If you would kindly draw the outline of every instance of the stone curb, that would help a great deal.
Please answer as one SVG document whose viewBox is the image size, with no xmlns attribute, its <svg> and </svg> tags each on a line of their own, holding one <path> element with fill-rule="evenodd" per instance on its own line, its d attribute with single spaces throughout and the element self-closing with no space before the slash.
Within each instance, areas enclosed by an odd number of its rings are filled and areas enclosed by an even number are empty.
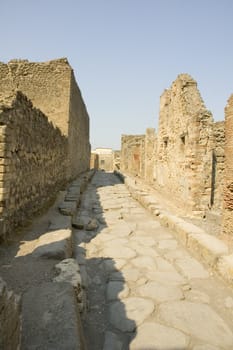
<svg viewBox="0 0 233 350">
<path fill-rule="evenodd" d="M 178 240 L 192 253 L 215 271 L 229 284 L 233 287 L 233 254 L 229 255 L 229 250 L 226 244 L 219 239 L 207 233 L 196 225 L 187 222 L 183 219 L 163 209 L 160 205 L 156 197 L 148 193 L 148 191 L 140 189 L 140 184 L 136 184 L 134 179 L 127 175 L 117 172 L 116 175 L 123 181 L 130 192 L 133 198 L 137 200 L 143 206 L 155 217 L 159 220 L 162 225 L 171 229 Z"/>
</svg>

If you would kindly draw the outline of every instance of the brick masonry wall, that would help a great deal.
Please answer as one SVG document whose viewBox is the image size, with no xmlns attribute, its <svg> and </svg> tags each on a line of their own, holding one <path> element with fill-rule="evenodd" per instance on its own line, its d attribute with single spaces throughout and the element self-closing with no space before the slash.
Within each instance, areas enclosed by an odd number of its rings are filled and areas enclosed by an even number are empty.
<svg viewBox="0 0 233 350">
<path fill-rule="evenodd" d="M 69 140 L 69 145 L 68 160 L 70 165 L 67 169 L 69 178 L 74 178 L 80 173 L 85 171 L 89 168 L 90 156 L 89 133 L 89 117 L 79 89 L 74 77 L 73 71 L 66 58 L 59 59 L 41 63 L 35 62 L 29 62 L 26 60 L 11 60 L 8 64 L 0 63 L 0 91 L 11 93 L 12 90 L 20 90 L 32 101 L 33 105 L 41 110 L 61 131 Z"/>
<path fill-rule="evenodd" d="M 68 142 L 67 137 L 61 134 L 60 130 L 53 125 L 41 111 L 33 107 L 32 103 L 21 93 L 18 92 L 8 97 L 0 100 L 0 107 L 1 153 L 0 157 L 1 163 L 0 171 L 1 187 L 0 207 L 1 217 L 1 236 L 5 236 L 12 228 L 17 226 L 22 223 L 35 212 L 39 210 L 50 201 L 54 194 L 68 180 L 67 175 L 67 166 Z"/>
<path fill-rule="evenodd" d="M 5 349 L 11 350 L 15 349 L 16 350 L 20 349 L 20 332 L 21 328 L 20 307 L 20 303 L 19 298 L 14 295 L 11 291 L 7 290 L 7 287 L 4 281 L 0 277 L 0 349 L 4 350 Z"/>
<path fill-rule="evenodd" d="M 224 198 L 223 219 L 223 231 L 224 233 L 233 235 L 233 96 L 232 94 L 228 101 L 228 103 L 225 109 L 225 165 L 224 188 Z"/>
</svg>

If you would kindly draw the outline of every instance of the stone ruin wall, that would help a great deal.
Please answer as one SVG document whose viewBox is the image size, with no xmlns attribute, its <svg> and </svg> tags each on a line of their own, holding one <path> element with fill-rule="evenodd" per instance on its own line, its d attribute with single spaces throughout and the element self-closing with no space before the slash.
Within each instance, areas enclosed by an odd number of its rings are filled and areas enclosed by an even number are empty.
<svg viewBox="0 0 233 350">
<path fill-rule="evenodd" d="M 153 128 L 148 128 L 147 130 L 146 128 L 145 141 L 145 172 L 144 177 L 147 182 L 152 185 L 154 184 L 154 171 L 156 167 L 156 145 L 157 147 L 155 129 Z"/>
<path fill-rule="evenodd" d="M 228 234 L 233 234 L 233 96 L 232 94 L 225 109 L 225 139 L 226 137 L 225 146 L 225 164 L 224 189 L 223 196 L 224 200 L 223 209 L 223 233 Z"/>
<path fill-rule="evenodd" d="M 212 155 L 213 140 L 212 129 L 213 121 L 211 113 L 206 109 L 197 88 L 197 84 L 189 75 L 181 74 L 173 83 L 170 89 L 165 91 L 161 97 L 160 104 L 160 112 L 157 147 L 156 185 L 164 191 L 172 195 L 173 199 L 182 205 L 185 204 L 187 210 L 196 213 L 207 210 L 209 206 L 211 187 Z"/>
<path fill-rule="evenodd" d="M 29 62 L 26 60 L 11 60 L 8 64 L 0 63 L 0 91 L 11 93 L 14 90 L 20 90 L 32 101 L 33 105 L 41 110 L 61 131 L 68 138 L 69 146 L 68 161 L 70 165 L 67 167 L 68 177 L 75 178 L 79 173 L 86 171 L 89 167 L 90 157 L 89 130 L 89 117 L 79 89 L 76 83 L 72 69 L 66 58 L 41 63 Z"/>
<path fill-rule="evenodd" d="M 131 174 L 134 176 L 138 176 L 142 178 L 144 178 L 145 165 L 145 135 L 122 135 L 121 140 L 121 148 L 120 165 L 121 171 L 122 171 L 126 173 Z"/>
<path fill-rule="evenodd" d="M 5 282 L 0 278 L 0 323 L 1 327 L 0 328 L 0 349 L 5 350 L 3 349 L 14 350 L 19 350 L 20 348 L 21 319 L 20 312 L 20 301 L 18 297 L 13 294 L 13 292 L 9 291 L 6 286 Z"/>
<path fill-rule="evenodd" d="M 83 100 L 79 87 L 77 86 L 73 72 L 71 72 L 70 97 L 69 108 L 68 131 L 68 135 L 70 159 L 71 177 L 73 178 L 80 173 L 88 170 L 90 166 L 90 159 L 91 149 L 89 139 L 89 118 L 86 107 Z"/>
<path fill-rule="evenodd" d="M 67 165 L 68 141 L 66 136 L 62 135 L 59 129 L 55 127 L 41 111 L 33 107 L 32 103 L 21 93 L 18 92 L 13 95 L 0 99 L 0 160 L 1 164 L 0 183 L 0 195 L 1 193 L 0 208 L 1 217 L 0 226 L 0 238 L 4 238 L 12 229 L 22 223 L 51 200 L 56 192 L 68 181 L 67 174 Z"/>
<path fill-rule="evenodd" d="M 213 128 L 214 144 L 213 148 L 212 169 L 212 175 L 211 198 L 210 200 L 212 209 L 220 214 L 222 212 L 223 200 L 224 175 L 225 163 L 225 153 L 224 149 L 225 145 L 225 121 L 220 121 L 222 122 L 217 122 L 213 124 Z"/>
<path fill-rule="evenodd" d="M 186 209 L 187 213 L 202 215 L 211 209 L 221 212 L 224 165 L 224 122 L 214 123 L 211 113 L 206 109 L 197 87 L 197 83 L 187 74 L 180 74 L 169 90 L 165 90 L 161 97 L 159 125 L 157 136 L 152 128 L 147 129 L 145 135 L 122 135 L 121 170 L 134 176 L 138 175 L 165 195 L 172 199 L 178 205 Z M 144 171 L 140 171 L 142 163 Z"/>
</svg>

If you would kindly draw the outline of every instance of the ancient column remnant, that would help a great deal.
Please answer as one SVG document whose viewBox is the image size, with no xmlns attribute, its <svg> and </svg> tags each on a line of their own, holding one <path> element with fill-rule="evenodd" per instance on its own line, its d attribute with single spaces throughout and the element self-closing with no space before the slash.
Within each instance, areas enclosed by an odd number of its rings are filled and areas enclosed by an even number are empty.
<svg viewBox="0 0 233 350">
<path fill-rule="evenodd" d="M 227 234 L 233 234 L 233 96 L 232 94 L 228 101 L 228 103 L 225 109 L 225 166 L 224 189 L 224 196 L 223 201 L 224 199 L 223 218 L 223 232 Z"/>
</svg>

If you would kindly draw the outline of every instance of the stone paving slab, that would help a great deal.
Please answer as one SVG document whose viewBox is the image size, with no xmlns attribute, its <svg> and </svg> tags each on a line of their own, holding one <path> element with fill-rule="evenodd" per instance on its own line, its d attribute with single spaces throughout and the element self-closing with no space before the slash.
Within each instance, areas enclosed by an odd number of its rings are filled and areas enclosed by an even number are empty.
<svg viewBox="0 0 233 350">
<path fill-rule="evenodd" d="M 85 346 L 82 331 L 81 323 L 79 317 L 74 290 L 72 286 L 68 283 L 58 283 L 52 282 L 50 283 L 45 283 L 40 286 L 29 289 L 23 296 L 22 317 L 23 328 L 22 341 L 22 349 L 27 350 L 37 349 L 62 350 L 85 350 Z"/>
<path fill-rule="evenodd" d="M 161 222 L 161 224 L 172 229 L 173 233 L 183 245 L 189 249 L 193 253 L 217 272 L 229 283 L 233 284 L 232 271 L 232 260 L 229 254 L 227 245 L 219 239 L 207 233 L 203 230 L 193 224 L 187 222 L 183 219 L 173 214 L 160 206 L 155 204 L 151 205 L 149 203 L 155 203 L 159 201 L 153 195 L 149 194 L 149 190 L 142 189 L 140 184 L 135 185 L 133 179 L 128 176 L 120 174 L 123 179 L 124 177 L 124 182 L 133 197 L 137 200 Z M 147 201 L 144 199 L 148 197 Z"/>
<path fill-rule="evenodd" d="M 89 186 L 86 196 L 93 199 L 88 214 L 94 214 L 93 207 L 101 207 L 102 199 L 105 205 L 102 215 L 111 218 L 97 229 L 91 240 L 86 239 L 87 232 L 81 231 L 85 246 L 87 261 L 87 272 L 91 274 L 93 263 L 95 267 L 95 272 L 90 279 L 89 290 L 91 308 L 88 317 L 90 324 L 88 336 L 101 337 L 105 333 L 102 342 L 92 342 L 91 350 L 107 350 L 108 345 L 111 349 L 166 350 L 171 349 L 186 350 L 233 350 L 233 292 L 211 272 L 212 264 L 202 264 L 201 259 L 197 259 L 189 253 L 191 249 L 188 245 L 189 237 L 201 238 L 202 246 L 206 248 L 205 257 L 214 252 L 215 261 L 220 263 L 222 246 L 209 243 L 204 233 L 194 225 L 185 226 L 185 221 L 173 216 L 170 221 L 170 214 L 165 211 L 158 215 L 152 215 L 136 201 L 132 202 L 132 198 L 124 202 L 122 195 L 122 189 L 125 185 L 119 186 L 113 174 L 96 173 L 93 179 L 95 186 Z M 124 211 L 120 216 L 118 209 L 113 209 L 115 199 L 118 207 L 123 199 Z M 137 197 L 143 196 L 145 201 L 152 203 L 151 198 L 147 198 L 146 191 L 137 191 Z M 102 299 L 103 311 L 99 302 L 99 293 L 102 293 Z M 128 341 L 128 347 L 122 344 L 123 339 Z M 202 249 L 195 247 L 201 255 Z M 226 269 L 222 261 L 221 270 Z M 110 214 L 116 210 L 118 215 Z M 89 208 L 84 203 L 86 212 Z M 154 210 L 157 205 L 153 202 Z M 205 262 L 213 260 L 208 258 Z"/>
</svg>

